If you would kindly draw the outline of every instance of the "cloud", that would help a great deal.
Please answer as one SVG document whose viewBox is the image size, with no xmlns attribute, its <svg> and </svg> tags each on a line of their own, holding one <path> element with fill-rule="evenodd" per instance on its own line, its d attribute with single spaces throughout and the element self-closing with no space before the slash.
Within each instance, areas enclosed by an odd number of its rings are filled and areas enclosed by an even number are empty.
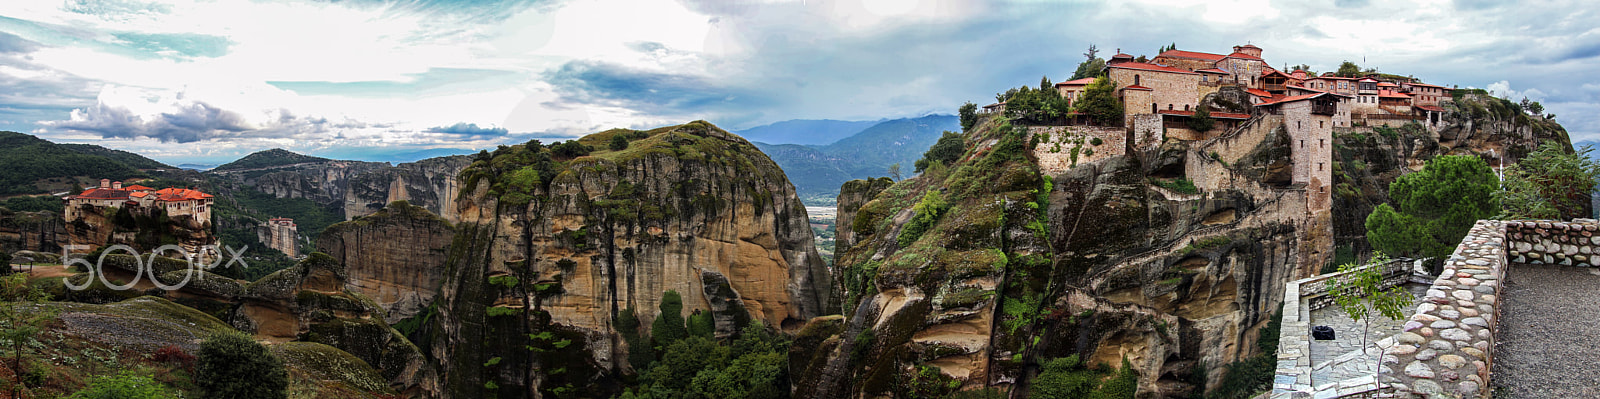
<svg viewBox="0 0 1600 399">
<path fill-rule="evenodd" d="M 0 31 L 0 53 L 26 53 L 34 51 L 39 47 L 38 43 L 20 37 L 6 32 Z"/>
<path fill-rule="evenodd" d="M 603 62 L 585 61 L 572 61 L 544 74 L 545 81 L 551 84 L 565 101 L 620 107 L 655 114 L 707 113 L 740 108 L 745 109 L 769 105 L 775 101 L 757 92 L 731 89 L 708 77 L 690 74 L 650 71 Z"/>
<path fill-rule="evenodd" d="M 1370 0 L 1335 0 L 1335 6 L 1341 8 L 1359 8 L 1367 6 L 1370 2 Z"/>
<path fill-rule="evenodd" d="M 164 142 L 188 143 L 205 140 L 229 137 L 239 137 L 238 133 L 255 130 L 243 120 L 242 116 L 234 112 L 220 109 L 203 102 L 191 102 L 175 105 L 175 109 L 153 115 L 141 115 L 126 107 L 114 105 L 101 101 L 88 108 L 73 110 L 69 120 L 48 122 L 46 126 L 71 131 L 94 133 L 106 138 L 127 138 L 148 137 Z"/>
<path fill-rule="evenodd" d="M 498 127 L 480 127 L 474 123 L 459 123 L 449 126 L 433 127 L 425 130 L 426 132 L 435 133 L 442 133 L 465 136 L 494 137 L 506 136 L 509 132 L 506 128 Z"/>
<path fill-rule="evenodd" d="M 140 33 L 130 32 L 120 32 L 112 35 L 117 43 L 123 44 L 136 50 L 176 58 L 211 57 L 219 57 L 226 54 L 229 47 L 233 44 L 231 40 L 221 36 L 198 34 Z"/>
</svg>

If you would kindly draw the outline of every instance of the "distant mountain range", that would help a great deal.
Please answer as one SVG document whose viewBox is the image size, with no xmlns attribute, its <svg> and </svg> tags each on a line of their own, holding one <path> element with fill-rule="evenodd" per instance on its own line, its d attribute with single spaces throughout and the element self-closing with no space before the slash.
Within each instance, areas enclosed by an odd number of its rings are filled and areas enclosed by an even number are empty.
<svg viewBox="0 0 1600 399">
<path fill-rule="evenodd" d="M 853 135 L 884 121 L 794 120 L 789 120 L 735 132 L 748 140 L 772 144 L 827 145 Z"/>
<path fill-rule="evenodd" d="M 848 129 L 857 124 L 871 123 L 869 126 L 822 145 L 806 145 L 789 143 L 777 144 L 764 141 L 759 136 L 745 136 L 780 166 L 796 189 L 803 202 L 813 206 L 833 205 L 842 183 L 855 179 L 888 176 L 887 170 L 891 164 L 900 163 L 902 178 L 912 175 L 913 163 L 936 142 L 944 131 L 960 131 L 959 119 L 952 115 L 930 115 L 922 117 L 888 120 L 876 122 L 800 121 L 780 122 L 769 126 L 784 126 L 781 130 L 751 129 L 745 131 L 782 131 L 784 135 L 774 135 L 770 137 L 825 137 L 838 136 L 840 129 Z M 820 130 L 810 133 L 799 130 L 800 126 L 810 126 Z"/>
</svg>

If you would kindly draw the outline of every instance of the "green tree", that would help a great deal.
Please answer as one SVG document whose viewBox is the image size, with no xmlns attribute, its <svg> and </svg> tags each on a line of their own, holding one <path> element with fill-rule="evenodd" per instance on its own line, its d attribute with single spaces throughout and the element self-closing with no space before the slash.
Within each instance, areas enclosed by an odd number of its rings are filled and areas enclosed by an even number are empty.
<svg viewBox="0 0 1600 399">
<path fill-rule="evenodd" d="M 620 311 L 615 322 L 617 329 L 629 346 L 628 361 L 637 374 L 647 372 L 649 364 L 654 361 L 654 352 L 647 338 L 641 335 L 640 323 L 632 307 L 628 307 Z"/>
<path fill-rule="evenodd" d="M 1448 256 L 1477 220 L 1491 218 L 1501 210 L 1492 197 L 1498 186 L 1498 180 L 1493 172 L 1480 157 L 1460 155 L 1434 157 L 1421 171 L 1403 176 L 1390 184 L 1390 198 L 1394 205 L 1381 204 L 1366 218 L 1367 237 L 1373 248 L 1386 253 L 1409 257 L 1442 259 Z"/>
<path fill-rule="evenodd" d="M 283 362 L 265 347 L 244 334 L 236 332 L 222 332 L 211 336 L 201 343 L 194 381 L 202 392 L 202 398 L 263 399 L 286 399 L 287 375 Z"/>
<path fill-rule="evenodd" d="M 726 347 L 718 345 L 713 341 L 702 337 L 688 337 L 667 345 L 661 358 L 643 378 L 652 394 L 664 394 L 668 397 L 678 397 L 672 393 L 684 392 L 701 372 L 708 369 L 717 370 L 727 366 L 730 350 Z"/>
<path fill-rule="evenodd" d="M 1337 76 L 1344 77 L 1356 77 L 1361 75 L 1361 68 L 1356 64 L 1349 61 L 1343 61 L 1337 69 L 1335 73 Z"/>
<path fill-rule="evenodd" d="M 656 348 L 665 348 L 688 336 L 687 328 L 681 312 L 683 305 L 681 295 L 674 290 L 666 290 L 659 305 L 660 312 L 652 324 L 651 337 Z"/>
<path fill-rule="evenodd" d="M 20 398 L 24 385 L 24 377 L 28 374 L 23 366 L 25 360 L 35 338 L 44 328 L 46 324 L 55 319 L 56 311 L 41 305 L 51 298 L 45 291 L 28 283 L 26 273 L 13 273 L 0 278 L 0 338 L 11 351 L 9 362 L 14 377 L 10 398 Z M 5 268 L 10 269 L 8 259 Z"/>
<path fill-rule="evenodd" d="M 687 321 L 687 332 L 689 336 L 696 336 L 709 339 L 714 338 L 715 330 L 715 322 L 712 313 L 699 310 L 695 310 L 690 316 Z"/>
<path fill-rule="evenodd" d="M 1371 323 L 1376 316 L 1382 316 L 1397 321 L 1404 318 L 1406 309 L 1413 299 L 1409 293 L 1397 286 L 1392 286 L 1386 289 L 1382 288 L 1384 277 L 1378 266 L 1390 261 L 1382 252 L 1375 252 L 1365 265 L 1371 267 L 1350 263 L 1340 266 L 1339 271 L 1346 274 L 1341 277 L 1330 279 L 1326 284 L 1329 295 L 1333 296 L 1336 304 L 1353 320 L 1364 323 L 1360 347 L 1363 353 L 1368 352 Z M 1375 361 L 1388 348 L 1380 348 L 1373 356 Z"/>
<path fill-rule="evenodd" d="M 947 131 L 942 134 L 940 139 L 924 153 L 923 157 L 914 163 L 915 173 L 921 173 L 926 170 L 935 162 L 948 166 L 959 160 L 966 150 L 964 138 L 957 133 Z"/>
<path fill-rule="evenodd" d="M 86 387 L 67 397 L 69 399 L 157 399 L 178 398 L 169 389 L 149 376 L 132 371 L 124 371 L 115 375 L 98 377 Z"/>
<path fill-rule="evenodd" d="M 1537 101 L 1533 101 L 1526 107 L 1527 111 L 1532 115 L 1538 116 L 1544 113 L 1544 107 L 1541 103 Z"/>
<path fill-rule="evenodd" d="M 1106 63 L 1104 59 L 1097 57 L 1098 49 L 1092 44 L 1084 55 L 1086 60 L 1079 64 L 1070 80 L 1099 76 L 1104 69 Z"/>
<path fill-rule="evenodd" d="M 554 143 L 550 147 L 554 156 L 564 158 L 572 158 L 589 155 L 595 148 L 581 143 L 575 139 L 569 141 Z"/>
<path fill-rule="evenodd" d="M 1209 106 L 1205 104 L 1201 104 L 1196 110 L 1193 116 L 1189 119 L 1188 124 L 1191 128 L 1198 132 L 1206 132 L 1214 128 L 1215 122 L 1210 116 Z"/>
<path fill-rule="evenodd" d="M 967 102 L 961 106 L 958 111 L 960 123 L 963 131 L 970 131 L 976 124 L 978 120 L 977 105 L 971 102 Z"/>
<path fill-rule="evenodd" d="M 609 149 L 613 151 L 621 151 L 627 149 L 629 145 L 627 138 L 620 134 L 612 136 L 609 145 Z"/>
<path fill-rule="evenodd" d="M 1515 164 L 1504 169 L 1504 190 L 1495 193 L 1502 207 L 1501 219 L 1568 219 L 1589 217 L 1591 213 L 1590 196 L 1600 178 L 1600 164 L 1590 158 L 1592 147 L 1584 146 L 1573 152 L 1568 152 L 1563 145 L 1554 141 L 1545 141 L 1537 149 Z"/>
<path fill-rule="evenodd" d="M 1115 125 L 1120 123 L 1124 112 L 1122 105 L 1114 95 L 1115 84 L 1102 75 L 1092 83 L 1086 86 L 1084 94 L 1077 103 L 1076 109 L 1078 113 L 1089 116 L 1102 125 Z"/>
</svg>

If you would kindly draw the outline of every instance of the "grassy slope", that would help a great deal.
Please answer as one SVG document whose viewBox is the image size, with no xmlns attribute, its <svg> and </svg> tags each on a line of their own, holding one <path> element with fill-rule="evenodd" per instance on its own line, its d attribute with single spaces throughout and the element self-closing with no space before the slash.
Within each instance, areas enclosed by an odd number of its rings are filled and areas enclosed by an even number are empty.
<svg viewBox="0 0 1600 399">
<path fill-rule="evenodd" d="M 212 171 L 222 171 L 242 169 L 249 169 L 297 164 L 298 163 L 328 161 L 329 159 L 299 154 L 281 149 L 271 149 L 250 154 L 238 160 L 216 167 Z"/>
<path fill-rule="evenodd" d="M 60 145 L 26 134 L 11 132 L 0 132 L 0 172 L 0 196 L 23 194 L 42 194 L 71 187 L 73 182 L 84 183 L 102 178 L 121 180 L 148 176 L 135 168 L 117 160 L 103 156 L 85 154 L 66 146 Z"/>
</svg>

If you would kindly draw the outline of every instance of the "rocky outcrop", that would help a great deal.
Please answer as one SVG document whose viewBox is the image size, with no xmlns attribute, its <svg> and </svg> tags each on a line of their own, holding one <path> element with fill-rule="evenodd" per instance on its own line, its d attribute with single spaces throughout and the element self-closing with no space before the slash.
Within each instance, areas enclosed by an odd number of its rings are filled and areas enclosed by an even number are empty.
<svg viewBox="0 0 1600 399">
<path fill-rule="evenodd" d="M 68 235 L 62 216 L 58 213 L 46 211 L 34 212 L 15 212 L 0 208 L 0 251 L 8 253 L 19 251 L 34 251 L 59 255 L 64 245 L 68 244 Z"/>
<path fill-rule="evenodd" d="M 348 220 L 376 212 L 390 202 L 404 200 L 425 208 L 450 220 L 455 220 L 453 203 L 460 190 L 455 176 L 472 162 L 468 156 L 447 156 L 391 166 L 387 163 L 351 161 L 340 161 L 311 158 L 306 162 L 254 168 L 240 168 L 207 172 L 211 175 L 280 198 L 306 198 L 330 209 L 337 209 Z"/>
<path fill-rule="evenodd" d="M 423 208 L 404 201 L 396 201 L 375 213 L 331 226 L 320 235 L 316 247 L 343 265 L 348 274 L 347 289 L 375 300 L 385 311 L 385 320 L 392 324 L 413 316 L 431 304 L 443 278 L 447 252 L 455 232 L 451 224 Z"/>
<path fill-rule="evenodd" d="M 313 253 L 294 267 L 276 272 L 246 286 L 238 297 L 239 304 L 229 319 L 235 328 L 274 341 L 299 341 L 325 344 L 349 353 L 379 370 L 392 388 L 410 397 L 441 397 L 438 392 L 429 390 L 421 382 L 435 380 L 434 369 L 419 349 L 383 320 L 384 309 L 365 296 L 347 289 L 349 274 L 339 262 L 326 254 Z"/>
<path fill-rule="evenodd" d="M 702 121 L 641 132 L 617 129 L 588 136 L 578 142 L 604 149 L 614 135 L 626 135 L 631 145 L 623 151 L 599 151 L 575 159 L 560 157 L 546 147 L 523 145 L 504 148 L 462 172 L 464 195 L 456 204 L 460 217 L 431 327 L 431 355 L 441 363 L 443 390 L 456 397 L 530 397 L 566 387 L 596 387 L 593 396 L 609 396 L 615 384 L 603 383 L 625 373 L 626 348 L 611 325 L 622 309 L 634 308 L 645 327 L 651 325 L 663 293 L 673 289 L 683 296 L 685 316 L 697 310 L 712 310 L 718 332 L 733 332 L 742 318 L 793 329 L 822 313 L 831 296 L 829 272 L 815 250 L 803 207 L 779 168 L 747 141 Z M 540 347 L 551 340 L 567 342 L 557 347 Z M 535 372 L 559 367 L 566 371 L 560 374 Z M 543 349 L 529 354 L 529 345 Z"/>
<path fill-rule="evenodd" d="M 147 253 L 168 244 L 176 244 L 189 254 L 195 254 L 204 262 L 211 262 L 223 255 L 215 248 L 219 241 L 211 220 L 199 220 L 194 215 L 182 214 L 170 217 L 162 207 L 105 207 L 86 204 L 75 210 L 77 219 L 65 223 L 67 243 L 93 249 L 113 245 L 126 245 L 142 253 Z"/>
</svg>

